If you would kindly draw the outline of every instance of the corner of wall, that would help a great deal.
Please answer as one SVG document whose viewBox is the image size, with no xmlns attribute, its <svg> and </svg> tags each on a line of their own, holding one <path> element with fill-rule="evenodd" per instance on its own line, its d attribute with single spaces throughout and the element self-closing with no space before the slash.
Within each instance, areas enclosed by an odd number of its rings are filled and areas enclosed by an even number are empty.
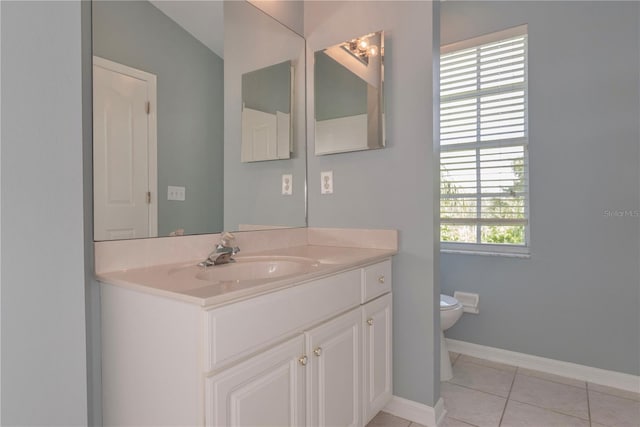
<svg viewBox="0 0 640 427">
<path fill-rule="evenodd" d="M 100 346 L 100 309 L 98 288 L 94 276 L 93 214 L 93 151 L 92 136 L 93 132 L 92 65 L 92 2 L 84 0 L 81 4 L 82 100 L 83 176 L 84 252 L 85 288 L 86 351 L 87 377 L 87 417 L 89 425 L 98 426 L 102 425 Z"/>
</svg>

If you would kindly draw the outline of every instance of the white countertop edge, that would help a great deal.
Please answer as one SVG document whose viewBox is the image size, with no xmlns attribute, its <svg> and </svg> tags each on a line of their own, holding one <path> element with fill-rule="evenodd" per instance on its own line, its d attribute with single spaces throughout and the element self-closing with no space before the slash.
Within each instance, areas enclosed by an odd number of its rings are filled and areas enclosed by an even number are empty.
<svg viewBox="0 0 640 427">
<path fill-rule="evenodd" d="M 206 257 L 220 237 L 219 233 L 212 234 L 188 235 L 183 236 L 100 241 L 94 242 L 95 259 L 94 268 L 97 273 L 104 273 L 116 270 L 133 269 L 179 262 L 188 262 L 193 259 Z M 303 227 L 301 228 L 280 228 L 273 230 L 244 231 L 237 233 L 235 245 L 245 248 L 251 248 L 255 251 L 282 250 L 299 245 L 398 250 L 398 231 L 394 229 L 352 229 Z"/>
<path fill-rule="evenodd" d="M 209 309 L 230 304 L 269 293 L 296 286 L 344 272 L 368 266 L 385 260 L 398 253 L 398 250 L 390 250 L 377 249 L 384 252 L 382 253 L 352 262 L 341 264 L 324 264 L 328 267 L 321 270 L 290 277 L 280 280 L 276 279 L 258 284 L 252 287 L 206 298 L 202 298 L 182 293 L 159 288 L 112 276 L 112 273 L 121 273 L 121 271 L 108 272 L 96 274 L 96 278 L 101 284 L 121 287 L 149 294 L 197 305 L 205 309 Z"/>
</svg>

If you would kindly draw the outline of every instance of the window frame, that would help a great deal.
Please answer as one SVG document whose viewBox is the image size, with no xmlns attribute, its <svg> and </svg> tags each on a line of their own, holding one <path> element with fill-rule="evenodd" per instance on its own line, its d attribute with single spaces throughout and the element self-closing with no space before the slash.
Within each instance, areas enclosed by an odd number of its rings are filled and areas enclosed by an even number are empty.
<svg viewBox="0 0 640 427">
<path fill-rule="evenodd" d="M 438 156 L 439 174 L 442 167 L 441 158 L 441 152 L 453 152 L 464 148 L 478 150 L 485 148 L 498 147 L 502 146 L 523 147 L 525 174 L 526 178 L 524 196 L 526 225 L 524 224 L 525 231 L 524 244 L 502 244 L 475 242 L 464 242 L 440 241 L 440 251 L 444 253 L 453 253 L 502 256 L 524 258 L 529 258 L 531 251 L 530 228 L 531 230 L 530 211 L 530 183 L 529 174 L 530 170 L 529 157 L 529 122 L 528 118 L 529 106 L 528 88 L 529 84 L 528 61 L 528 26 L 526 24 L 518 26 L 453 43 L 442 46 L 440 50 L 440 58 L 446 54 L 473 48 L 477 48 L 485 45 L 503 41 L 525 35 L 525 46 L 527 46 L 524 57 L 524 122 L 525 134 L 521 143 L 515 143 L 511 140 L 500 140 L 492 141 L 484 145 L 479 141 L 469 144 L 455 144 L 444 151 L 440 143 L 440 134 L 438 134 Z M 478 235 L 480 235 L 482 222 L 478 217 L 469 220 L 469 224 L 478 227 Z M 439 187 L 440 195 L 439 199 L 440 207 L 438 211 L 440 216 L 443 190 Z M 438 231 L 440 240 L 442 237 L 442 221 L 440 221 Z M 473 194 L 480 200 L 481 190 Z M 508 90 L 495 92 L 507 94 Z M 439 105 L 443 102 L 439 96 Z M 505 145 L 500 143 L 506 141 Z"/>
</svg>

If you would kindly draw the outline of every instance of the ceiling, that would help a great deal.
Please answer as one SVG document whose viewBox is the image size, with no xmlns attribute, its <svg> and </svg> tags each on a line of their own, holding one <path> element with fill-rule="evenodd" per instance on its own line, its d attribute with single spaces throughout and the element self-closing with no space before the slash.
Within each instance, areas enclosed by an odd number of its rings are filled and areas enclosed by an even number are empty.
<svg viewBox="0 0 640 427">
<path fill-rule="evenodd" d="M 219 56 L 223 58 L 223 37 L 224 33 L 223 16 L 223 1 L 217 0 L 200 1 L 186 0 L 149 0 L 153 5 L 174 21 Z"/>
</svg>

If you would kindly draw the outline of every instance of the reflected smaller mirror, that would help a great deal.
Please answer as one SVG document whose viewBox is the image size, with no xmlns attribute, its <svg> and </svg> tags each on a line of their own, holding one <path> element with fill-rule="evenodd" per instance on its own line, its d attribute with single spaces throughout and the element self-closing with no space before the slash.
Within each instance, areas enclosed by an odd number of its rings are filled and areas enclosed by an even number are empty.
<svg viewBox="0 0 640 427">
<path fill-rule="evenodd" d="M 281 63 L 256 70 L 242 75 L 242 137 L 241 162 L 250 162 L 283 159 L 290 159 L 291 147 L 292 123 L 291 119 L 292 103 L 292 64 L 290 60 Z"/>
<path fill-rule="evenodd" d="M 316 52 L 314 69 L 315 125 L 315 154 L 320 155 L 383 148 L 385 145 L 383 87 L 384 83 L 384 35 L 381 31 L 362 36 Z"/>
</svg>

